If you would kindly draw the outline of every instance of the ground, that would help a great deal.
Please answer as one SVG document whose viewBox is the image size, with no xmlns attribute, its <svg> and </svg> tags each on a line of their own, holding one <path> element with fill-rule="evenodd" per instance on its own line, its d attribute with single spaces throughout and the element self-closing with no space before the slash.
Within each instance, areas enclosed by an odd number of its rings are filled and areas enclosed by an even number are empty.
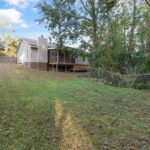
<svg viewBox="0 0 150 150">
<path fill-rule="evenodd" d="M 68 73 L 61 73 L 38 71 L 15 65 L 8 65 L 0 64 L 0 150 L 148 150 L 150 143 L 150 91 L 138 90 L 108 86 L 96 82 L 92 79 L 80 78 L 75 75 Z"/>
</svg>

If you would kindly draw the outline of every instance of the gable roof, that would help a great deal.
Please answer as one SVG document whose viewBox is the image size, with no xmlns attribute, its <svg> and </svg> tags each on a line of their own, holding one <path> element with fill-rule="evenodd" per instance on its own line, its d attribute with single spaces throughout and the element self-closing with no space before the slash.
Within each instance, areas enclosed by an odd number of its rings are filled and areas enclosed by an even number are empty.
<svg viewBox="0 0 150 150">
<path fill-rule="evenodd" d="M 37 41 L 33 39 L 23 38 L 21 39 L 24 40 L 32 47 L 37 47 Z"/>
<path fill-rule="evenodd" d="M 24 40 L 31 46 L 29 47 L 38 48 L 37 44 L 37 40 L 26 38 L 22 38 L 22 40 Z M 49 43 L 48 44 L 48 49 L 56 49 L 57 46 L 55 45 L 57 44 Z"/>
</svg>

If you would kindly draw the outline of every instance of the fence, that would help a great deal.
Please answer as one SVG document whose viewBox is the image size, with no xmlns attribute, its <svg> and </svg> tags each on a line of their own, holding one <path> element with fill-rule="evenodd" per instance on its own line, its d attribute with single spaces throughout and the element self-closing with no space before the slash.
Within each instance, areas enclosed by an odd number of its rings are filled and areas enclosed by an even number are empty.
<svg viewBox="0 0 150 150">
<path fill-rule="evenodd" d="M 0 63 L 9 64 L 13 64 L 17 63 L 17 58 L 16 57 L 12 57 L 0 56 Z"/>
<path fill-rule="evenodd" d="M 83 76 L 90 77 L 91 77 L 99 79 L 106 84 L 115 86 L 120 87 L 128 87 L 140 89 L 150 89 L 150 72 L 145 74 L 136 74 L 126 75 L 122 75 L 118 73 L 115 73 L 103 70 L 104 69 L 94 69 L 92 68 L 88 73 Z"/>
</svg>

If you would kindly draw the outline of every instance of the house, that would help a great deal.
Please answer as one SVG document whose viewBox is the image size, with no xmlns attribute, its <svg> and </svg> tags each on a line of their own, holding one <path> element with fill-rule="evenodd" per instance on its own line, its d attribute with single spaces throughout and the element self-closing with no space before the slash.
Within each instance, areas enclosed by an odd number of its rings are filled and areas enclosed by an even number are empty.
<svg viewBox="0 0 150 150">
<path fill-rule="evenodd" d="M 66 71 L 87 71 L 88 67 L 88 63 L 87 60 L 82 57 L 82 56 L 70 53 L 70 51 L 66 49 L 65 51 L 58 50 L 56 44 L 48 43 L 47 39 L 42 36 L 36 40 L 24 38 L 21 39 L 17 50 L 17 63 L 19 64 L 23 64 L 29 67 L 42 70 L 54 70 L 59 71 L 57 70 Z"/>
</svg>

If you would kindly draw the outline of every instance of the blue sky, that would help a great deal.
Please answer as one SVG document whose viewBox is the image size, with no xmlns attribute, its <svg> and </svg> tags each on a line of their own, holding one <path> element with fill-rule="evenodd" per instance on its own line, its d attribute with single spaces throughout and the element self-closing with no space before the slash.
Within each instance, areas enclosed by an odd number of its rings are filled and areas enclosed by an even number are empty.
<svg viewBox="0 0 150 150">
<path fill-rule="evenodd" d="M 0 0 L 0 36 L 4 36 L 8 34 L 10 34 L 16 37 L 22 38 L 20 37 L 36 38 L 43 34 L 47 38 L 50 34 L 44 26 L 45 25 L 40 25 L 35 22 L 36 19 L 40 18 L 40 15 L 35 8 L 35 4 L 36 4 L 38 0 Z M 49 0 L 48 0 L 49 2 L 51 1 Z"/>
</svg>

